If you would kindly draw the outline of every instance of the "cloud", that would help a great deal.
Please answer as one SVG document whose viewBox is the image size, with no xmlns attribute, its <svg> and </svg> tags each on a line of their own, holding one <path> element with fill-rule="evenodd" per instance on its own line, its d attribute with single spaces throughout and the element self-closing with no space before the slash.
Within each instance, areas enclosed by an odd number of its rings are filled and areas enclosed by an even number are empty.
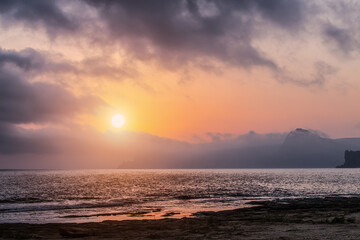
<svg viewBox="0 0 360 240">
<path fill-rule="evenodd" d="M 37 58 L 38 60 L 40 56 L 33 50 L 32 49 L 28 49 L 18 52 L 11 50 L 5 50 L 0 48 L 0 67 L 4 67 L 4 65 L 9 64 L 13 64 L 20 68 L 24 70 L 28 70 L 34 67 L 35 63 Z"/>
<path fill-rule="evenodd" d="M 359 36 L 360 25 L 358 17 L 358 14 L 360 10 L 360 4 L 358 1 L 344 0 L 339 0 L 335 1 L 325 1 L 326 5 L 321 8 L 325 11 L 326 16 L 321 25 L 322 32 L 320 32 L 326 43 L 329 43 L 330 46 L 335 48 L 348 57 L 352 53 L 359 52 L 360 48 L 360 34 Z"/>
<path fill-rule="evenodd" d="M 215 142 L 228 139 L 234 138 L 234 135 L 230 133 L 226 133 L 212 132 L 207 132 L 206 135 L 208 139 L 209 137 L 210 141 Z"/>
<path fill-rule="evenodd" d="M 265 134 L 257 133 L 253 131 L 250 131 L 246 134 L 242 134 L 240 135 L 228 133 L 211 132 L 207 132 L 202 135 L 194 135 L 192 139 L 197 147 L 209 151 L 217 150 L 234 149 L 253 147 L 261 145 L 266 146 L 266 145 L 281 144 L 284 140 L 287 134 L 288 133 L 273 133 Z"/>
<path fill-rule="evenodd" d="M 30 48 L 18 51 L 0 48 L 0 68 L 12 73 L 13 77 L 16 75 L 27 82 L 45 82 L 54 84 L 61 88 L 71 91 L 84 92 L 88 90 L 86 86 L 90 83 L 101 87 L 103 82 L 108 81 L 122 82 L 123 81 L 130 81 L 149 91 L 153 91 L 152 87 L 136 78 L 137 74 L 136 68 L 131 61 L 118 61 L 111 57 L 103 55 L 87 57 L 77 61 L 67 59 L 64 55 L 46 51 L 41 51 Z"/>
<path fill-rule="evenodd" d="M 70 91 L 65 89 L 60 85 L 44 82 L 35 82 L 29 81 L 33 75 L 46 73 L 48 71 L 71 71 L 61 63 L 55 63 L 45 57 L 46 56 L 32 49 L 26 49 L 21 51 L 17 51 L 0 49 L 0 155 L 32 154 L 36 156 L 38 155 L 51 154 L 59 155 L 63 154 L 67 151 L 72 152 L 81 152 L 92 142 L 84 136 L 92 132 L 88 128 L 85 133 L 80 131 L 80 127 L 71 121 L 67 121 L 68 119 L 72 120 L 81 114 L 92 114 L 101 108 L 111 108 L 103 100 L 95 96 L 89 95 L 76 96 Z M 30 124 L 35 124 L 41 128 L 32 129 Z M 90 137 L 99 138 L 99 134 L 92 134 Z M 23 128 L 22 124 L 30 125 L 30 128 Z M 75 127 L 77 130 L 66 130 L 70 127 Z M 43 127 L 49 124 L 54 127 Z M 75 151 L 76 146 L 79 148 Z M 78 136 L 81 140 L 77 140 Z"/>
<path fill-rule="evenodd" d="M 125 64 L 119 66 L 108 56 L 89 59 L 79 62 L 46 63 L 46 71 L 57 70 L 72 73 L 72 76 L 99 75 L 99 79 L 110 79 L 121 80 L 133 77 L 136 73 L 136 61 L 146 61 L 146 65 L 153 61 L 172 71 L 186 72 L 186 67 L 197 66 L 206 66 L 216 68 L 227 66 L 249 69 L 259 67 L 270 69 L 278 81 L 291 83 L 304 87 L 324 85 L 329 74 L 316 67 L 312 78 L 300 79 L 289 73 L 270 56 L 263 52 L 256 42 L 280 29 L 294 37 L 298 33 L 307 31 L 306 23 L 321 24 L 319 34 L 346 53 L 359 49 L 356 18 L 359 7 L 356 3 L 345 1 L 329 1 L 322 3 L 294 0 L 189 0 L 155 0 L 143 1 L 139 0 L 107 1 L 85 0 L 73 2 L 36 0 L 24 1 L 0 1 L 0 13 L 4 23 L 23 22 L 28 28 L 39 29 L 39 24 L 52 34 L 78 38 L 84 37 L 92 44 L 97 41 L 102 47 L 106 46 L 121 51 L 125 50 L 127 59 L 135 60 L 130 67 Z M 315 13 L 324 13 L 330 19 L 325 23 Z M 338 19 L 339 24 L 331 23 L 332 18 Z M 136 82 L 143 87 L 151 90 L 151 86 L 142 86 L 143 83 Z M 89 62 L 91 67 L 86 68 Z"/>
<path fill-rule="evenodd" d="M 68 118 L 80 113 L 91 113 L 98 107 L 107 105 L 99 98 L 92 96 L 83 96 L 79 97 L 75 96 L 70 92 L 57 85 L 48 83 L 40 82 L 31 83 L 25 80 L 26 75 L 23 70 L 28 71 L 33 68 L 38 68 L 36 60 L 38 56 L 34 51 L 22 51 L 18 53 L 14 51 L 6 51 L 0 50 L 0 122 L 15 123 L 41 123 L 62 121 L 60 119 Z M 15 70 L 13 66 L 20 68 Z"/>
<path fill-rule="evenodd" d="M 12 24 L 13 21 L 21 22 L 30 27 L 35 28 L 39 26 L 39 25 L 44 26 L 48 33 L 55 36 L 58 32 L 63 30 L 68 31 L 72 31 L 76 29 L 76 23 L 56 4 L 60 1 L 34 0 L 28 0 L 24 1 L 20 0 L 4 0 L 0 2 L 0 13 L 2 16 L 2 24 Z"/>
<path fill-rule="evenodd" d="M 302 1 L 280 0 L 273 1 L 261 0 L 253 1 L 249 0 L 252 4 L 256 5 L 257 9 L 264 15 L 264 17 L 270 20 L 287 29 L 296 28 L 303 22 L 304 18 L 305 5 Z M 235 0 L 233 2 L 241 2 Z"/>
<path fill-rule="evenodd" d="M 12 155 L 17 154 L 44 154 L 55 153 L 56 145 L 53 140 L 47 136 L 44 131 L 36 130 L 28 130 L 17 127 L 11 124 L 5 123 L 0 122 L 0 154 Z"/>
<path fill-rule="evenodd" d="M 71 3 L 63 1 L 5 1 L 1 3 L 4 8 L 0 13 L 4 19 L 10 17 L 20 21 L 26 21 L 29 28 L 35 28 L 39 22 L 49 31 L 65 31 L 64 36 L 73 37 L 72 30 L 77 29 L 77 37 L 82 35 L 94 42 L 99 40 L 102 45 L 110 45 L 115 49 L 125 49 L 127 58 L 135 61 L 131 65 L 121 64 L 114 64 L 110 56 L 85 59 L 81 62 L 59 61 L 50 61 L 48 55 L 45 62 L 43 56 L 37 57 L 38 61 L 43 61 L 41 71 L 54 72 L 58 74 L 70 73 L 72 77 L 97 75 L 99 79 L 121 80 L 132 78 L 136 75 L 136 60 L 144 61 L 148 64 L 152 60 L 164 67 L 173 71 L 186 72 L 186 66 L 204 66 L 219 68 L 219 63 L 239 68 L 250 69 L 254 67 L 263 67 L 271 70 L 278 81 L 292 83 L 303 87 L 320 86 L 324 84 L 329 73 L 315 63 L 315 72 L 311 79 L 299 79 L 290 74 L 274 60 L 259 49 L 255 43 L 257 39 L 272 33 L 271 29 L 281 29 L 288 33 L 293 34 L 304 30 L 306 19 L 313 16 L 309 16 L 309 4 L 303 1 L 295 0 L 276 0 L 272 1 L 262 0 L 226 0 L 222 1 L 212 0 L 176 0 L 170 1 L 158 0 L 142 1 L 138 0 L 106 1 L 85 0 Z M 326 35 L 338 44 L 343 44 L 342 49 L 352 49 L 354 44 L 350 45 L 349 33 L 344 29 L 336 28 L 332 25 L 328 25 L 324 31 Z M 81 14 L 73 15 L 75 10 L 85 9 Z M 136 82 L 141 86 L 148 89 L 152 87 Z"/>
<path fill-rule="evenodd" d="M 98 106 L 102 104 L 100 100 L 94 97 L 76 97 L 67 91 L 58 87 L 56 85 L 44 83 L 27 83 L 16 76 L 0 70 L 0 121 L 4 122 L 19 123 L 34 123 L 55 122 L 67 117 L 73 116 L 76 113 L 90 111 L 92 106 Z"/>
<path fill-rule="evenodd" d="M 335 44 L 337 48 L 341 50 L 343 53 L 348 54 L 353 51 L 355 50 L 359 50 L 360 44 L 354 36 L 352 30 L 344 28 L 337 27 L 331 24 L 327 24 L 324 28 L 324 33 L 327 39 L 328 39 Z"/>
<path fill-rule="evenodd" d="M 99 1 L 87 0 L 86 2 L 93 6 L 100 14 L 100 18 L 104 20 L 109 30 L 112 40 L 118 40 L 124 45 L 139 59 L 156 58 L 169 67 L 179 67 L 197 59 L 208 58 L 218 60 L 241 67 L 247 68 L 255 66 L 260 66 L 272 69 L 277 69 L 277 64 L 266 56 L 254 46 L 253 42 L 256 26 L 261 23 L 269 23 L 292 32 L 302 22 L 304 4 L 300 1 L 289 1 L 285 0 L 267 1 L 260 0 L 244 1 L 208 1 L 204 0 L 194 1 L 184 1 L 180 0 L 168 1 Z"/>
<path fill-rule="evenodd" d="M 337 68 L 334 67 L 322 61 L 319 61 L 314 63 L 314 73 L 309 78 L 294 77 L 284 69 L 281 70 L 276 72 L 275 75 L 278 80 L 283 83 L 289 83 L 302 87 L 309 87 L 316 86 L 320 87 L 326 84 L 332 75 L 333 75 L 337 72 Z"/>
</svg>

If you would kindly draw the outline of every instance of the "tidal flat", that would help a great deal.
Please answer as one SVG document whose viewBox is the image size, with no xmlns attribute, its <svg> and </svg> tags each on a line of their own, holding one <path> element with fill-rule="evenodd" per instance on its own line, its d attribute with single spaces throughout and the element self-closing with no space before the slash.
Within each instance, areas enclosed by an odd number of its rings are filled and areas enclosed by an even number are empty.
<svg viewBox="0 0 360 240">
<path fill-rule="evenodd" d="M 326 197 L 322 198 L 278 199 L 271 201 L 258 201 L 250 203 L 253 207 L 215 212 L 199 212 L 190 217 L 178 219 L 165 218 L 156 220 L 137 220 L 109 221 L 86 223 L 60 223 L 38 224 L 17 223 L 13 224 L 0 224 L 0 239 L 180 239 L 289 239 L 359 239 L 360 233 L 360 197 Z"/>
</svg>

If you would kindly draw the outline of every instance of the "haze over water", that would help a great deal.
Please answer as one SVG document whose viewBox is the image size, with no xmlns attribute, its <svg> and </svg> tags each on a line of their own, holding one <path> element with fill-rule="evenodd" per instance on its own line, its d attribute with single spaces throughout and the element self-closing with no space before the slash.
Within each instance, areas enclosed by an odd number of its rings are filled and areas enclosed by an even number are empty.
<svg viewBox="0 0 360 240">
<path fill-rule="evenodd" d="M 320 197 L 333 196 L 355 196 L 360 195 L 360 169 L 235 169 L 229 170 L 212 170 L 99 170 L 55 171 L 0 171 L 0 223 L 11 222 L 43 223 L 48 222 L 86 222 L 93 221 L 154 218 L 190 216 L 194 212 L 250 207 L 244 203 L 255 200 L 282 198 Z"/>
</svg>

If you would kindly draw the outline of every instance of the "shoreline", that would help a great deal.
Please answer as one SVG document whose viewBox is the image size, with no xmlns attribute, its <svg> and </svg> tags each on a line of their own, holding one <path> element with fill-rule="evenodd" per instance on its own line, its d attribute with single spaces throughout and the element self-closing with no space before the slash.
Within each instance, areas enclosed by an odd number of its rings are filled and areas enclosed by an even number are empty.
<svg viewBox="0 0 360 240">
<path fill-rule="evenodd" d="M 168 218 L 153 220 L 146 219 L 140 220 L 126 220 L 118 221 L 108 220 L 101 222 L 77 223 L 55 223 L 39 224 L 17 223 L 0 223 L 0 239 L 62 239 L 66 238 L 99 239 L 217 239 L 330 239 L 357 239 L 360 234 L 360 197 L 325 197 L 323 198 L 279 199 L 271 201 L 259 201 L 253 202 L 256 206 L 231 210 L 199 212 L 190 218 L 186 217 L 180 219 Z"/>
</svg>

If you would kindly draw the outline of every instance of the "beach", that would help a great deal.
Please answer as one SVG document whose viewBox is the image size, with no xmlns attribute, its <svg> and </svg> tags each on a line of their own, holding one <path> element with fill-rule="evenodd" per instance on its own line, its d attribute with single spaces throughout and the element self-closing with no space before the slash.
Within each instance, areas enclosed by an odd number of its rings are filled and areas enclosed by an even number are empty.
<svg viewBox="0 0 360 240">
<path fill-rule="evenodd" d="M 121 239 L 359 239 L 360 233 L 360 197 L 326 197 L 318 198 L 282 199 L 252 202 L 253 207 L 215 212 L 199 212 L 190 217 L 178 219 L 165 218 L 154 220 L 137 220 L 109 221 L 86 223 L 57 223 L 43 224 L 9 223 L 0 224 L 0 239 Z"/>
</svg>

